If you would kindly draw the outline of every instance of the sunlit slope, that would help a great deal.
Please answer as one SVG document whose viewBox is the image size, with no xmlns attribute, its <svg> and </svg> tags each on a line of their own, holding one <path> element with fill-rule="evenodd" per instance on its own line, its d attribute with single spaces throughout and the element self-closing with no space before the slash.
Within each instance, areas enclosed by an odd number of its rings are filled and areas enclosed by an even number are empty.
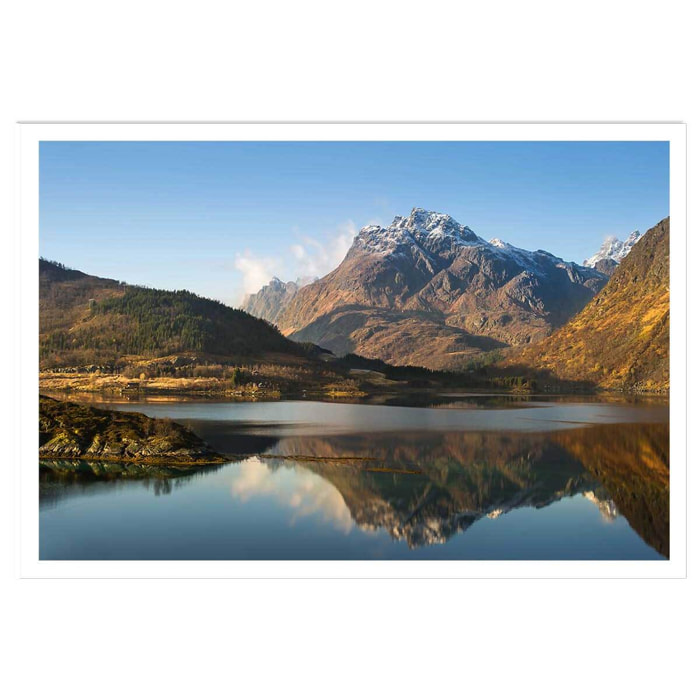
<svg viewBox="0 0 700 700">
<path fill-rule="evenodd" d="M 592 382 L 602 388 L 644 391 L 665 391 L 669 389 L 669 334 L 670 300 L 669 254 L 670 226 L 668 217 L 646 233 L 616 269 L 605 287 L 569 322 L 540 343 L 526 348 L 509 358 L 507 363 L 549 372 L 556 378 L 569 381 Z"/>
<path fill-rule="evenodd" d="M 280 353 L 297 356 L 302 354 L 299 346 L 281 335 L 272 325 L 247 313 L 185 291 L 166 291 L 134 286 L 68 269 L 48 261 L 40 260 L 40 358 L 42 368 L 91 363 L 113 363 L 125 356 L 157 357 L 177 353 L 199 353 L 223 358 L 262 357 L 267 353 Z"/>
</svg>

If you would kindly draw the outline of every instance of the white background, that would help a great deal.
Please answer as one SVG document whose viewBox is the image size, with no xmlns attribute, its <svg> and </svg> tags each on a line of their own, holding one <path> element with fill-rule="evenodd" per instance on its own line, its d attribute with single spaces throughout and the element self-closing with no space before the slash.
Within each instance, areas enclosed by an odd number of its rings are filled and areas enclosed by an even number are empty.
<svg viewBox="0 0 700 700">
<path fill-rule="evenodd" d="M 504 2 L 473 5 L 441 2 L 267 3 L 197 2 L 30 2 L 7 2 L 0 16 L 2 85 L 3 300 L 13 299 L 15 208 L 12 171 L 16 120 L 255 120 L 684 121 L 688 123 L 688 257 L 698 260 L 696 238 L 697 164 L 697 36 L 689 2 Z M 443 694 L 550 697 L 697 697 L 698 568 L 697 474 L 693 440 L 698 412 L 689 410 L 690 441 L 688 473 L 688 578 L 679 580 L 19 580 L 12 463 L 6 458 L 0 531 L 2 538 L 2 685 L 11 686 L 9 697 L 98 698 L 149 697 L 272 697 L 279 694 L 313 697 L 423 697 Z M 1 365 L 7 387 L 12 384 L 17 359 L 8 340 L 20 334 L 8 309 Z M 698 289 L 691 269 L 689 288 L 691 364 L 697 336 L 692 324 Z M 3 416 L 4 438 L 9 445 L 16 432 Z M 690 396 L 697 382 L 690 371 Z"/>
</svg>

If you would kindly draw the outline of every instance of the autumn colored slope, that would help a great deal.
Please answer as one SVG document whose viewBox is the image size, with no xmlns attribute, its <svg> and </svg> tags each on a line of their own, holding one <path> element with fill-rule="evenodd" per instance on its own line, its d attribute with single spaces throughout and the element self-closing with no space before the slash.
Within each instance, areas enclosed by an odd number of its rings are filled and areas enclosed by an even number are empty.
<svg viewBox="0 0 700 700">
<path fill-rule="evenodd" d="M 646 233 L 614 272 L 606 286 L 574 318 L 543 341 L 511 355 L 504 363 L 508 366 L 527 367 L 564 381 L 592 383 L 603 389 L 634 391 L 669 391 L 669 344 L 670 298 L 669 255 L 670 225 L 667 217 Z"/>
</svg>

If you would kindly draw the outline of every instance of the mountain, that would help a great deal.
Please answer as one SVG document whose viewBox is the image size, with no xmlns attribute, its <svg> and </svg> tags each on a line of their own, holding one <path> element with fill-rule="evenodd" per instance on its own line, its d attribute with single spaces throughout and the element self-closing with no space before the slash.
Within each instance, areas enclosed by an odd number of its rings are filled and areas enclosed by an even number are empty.
<svg viewBox="0 0 700 700">
<path fill-rule="evenodd" d="M 299 278 L 295 281 L 283 282 L 275 276 L 269 283 L 261 288 L 257 293 L 246 295 L 241 308 L 252 315 L 275 324 L 280 315 L 297 293 L 300 288 L 318 279 L 313 277 Z"/>
<path fill-rule="evenodd" d="M 115 280 L 97 277 L 42 259 L 40 265 L 39 303 L 40 309 L 40 361 L 42 368 L 73 365 L 114 363 L 124 356 L 158 357 L 178 353 L 197 353 L 223 358 L 263 358 L 267 352 L 301 356 L 302 348 L 279 333 L 272 325 L 241 310 L 234 310 L 219 302 L 200 297 L 187 291 L 165 291 L 129 285 Z"/>
<path fill-rule="evenodd" d="M 546 371 L 559 379 L 594 383 L 602 388 L 646 391 L 666 391 L 669 387 L 669 321 L 670 315 L 669 264 L 670 221 L 667 217 L 646 233 L 617 267 L 604 289 L 572 320 L 539 344 L 524 349 L 508 359 L 507 364 L 516 364 Z"/>
<path fill-rule="evenodd" d="M 620 263 L 629 253 L 634 245 L 640 240 L 641 236 L 640 231 L 636 230 L 629 234 L 628 238 L 623 242 L 616 237 L 612 236 L 606 238 L 598 252 L 583 262 L 584 266 L 597 269 L 610 274 L 616 265 Z"/>
<path fill-rule="evenodd" d="M 496 239 L 487 242 L 448 215 L 415 208 L 408 217 L 396 217 L 389 227 L 367 226 L 358 233 L 342 263 L 325 277 L 298 290 L 277 318 L 277 326 L 292 339 L 314 342 L 340 355 L 351 352 L 397 364 L 421 365 L 435 369 L 463 367 L 471 356 L 508 345 L 518 345 L 540 340 L 578 311 L 606 284 L 607 276 L 595 270 L 564 261 L 545 251 L 525 251 Z"/>
</svg>

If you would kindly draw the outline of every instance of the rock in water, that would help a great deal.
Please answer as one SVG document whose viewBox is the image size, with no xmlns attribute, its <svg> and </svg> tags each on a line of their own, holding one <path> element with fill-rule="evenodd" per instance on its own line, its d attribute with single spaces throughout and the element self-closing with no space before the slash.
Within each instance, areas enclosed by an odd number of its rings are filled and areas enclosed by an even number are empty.
<svg viewBox="0 0 700 700">
<path fill-rule="evenodd" d="M 103 410 L 70 402 L 59 401 L 41 395 L 39 421 L 39 456 L 43 459 L 55 459 L 108 461 L 181 466 L 223 463 L 227 459 L 210 449 L 206 443 L 185 427 L 166 419 L 154 419 L 138 413 Z"/>
</svg>

